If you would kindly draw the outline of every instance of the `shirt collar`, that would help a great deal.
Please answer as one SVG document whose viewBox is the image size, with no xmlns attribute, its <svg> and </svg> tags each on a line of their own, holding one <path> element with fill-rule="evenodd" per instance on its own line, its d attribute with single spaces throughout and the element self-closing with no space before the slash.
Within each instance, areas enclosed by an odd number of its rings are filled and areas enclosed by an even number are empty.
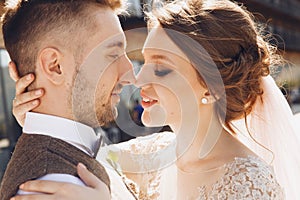
<svg viewBox="0 0 300 200">
<path fill-rule="evenodd" d="M 76 147 L 82 150 L 91 156 L 95 156 L 98 150 L 100 145 L 100 141 L 93 128 L 78 122 L 64 118 L 50 115 L 31 112 L 27 112 L 23 129 L 23 132 L 29 134 L 38 134 L 50 136 L 54 138 L 60 139 L 71 144 Z"/>
</svg>

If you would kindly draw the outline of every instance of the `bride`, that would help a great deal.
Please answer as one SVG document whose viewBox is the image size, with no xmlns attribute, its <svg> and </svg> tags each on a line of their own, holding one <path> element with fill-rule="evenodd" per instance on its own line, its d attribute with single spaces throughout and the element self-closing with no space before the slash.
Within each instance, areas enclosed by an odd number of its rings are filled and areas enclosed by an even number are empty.
<svg viewBox="0 0 300 200">
<path fill-rule="evenodd" d="M 143 51 L 145 63 L 138 75 L 136 85 L 141 88 L 142 105 L 144 109 L 142 119 L 145 126 L 154 126 L 169 125 L 177 137 L 173 141 L 171 133 L 161 133 L 143 138 L 138 138 L 121 144 L 109 146 L 100 152 L 102 158 L 108 156 L 111 163 L 115 166 L 138 199 L 286 199 L 292 200 L 300 198 L 296 191 L 296 186 L 299 181 L 299 158 L 293 154 L 300 152 L 297 137 L 291 124 L 292 114 L 284 98 L 270 76 L 271 67 L 279 62 L 279 57 L 275 53 L 276 49 L 264 40 L 251 14 L 241 7 L 227 0 L 211 1 L 187 0 L 189 1 L 177 1 L 162 6 L 149 14 L 149 34 L 146 40 Z M 99 196 L 90 196 L 89 189 L 69 186 L 69 192 L 59 189 L 62 183 L 40 184 L 42 181 L 31 181 L 24 184 L 22 189 L 47 193 L 43 197 L 50 199 L 57 197 L 68 199 L 67 193 L 81 193 L 90 199 L 99 199 Z M 25 116 L 21 110 L 29 111 L 28 102 L 32 102 L 36 98 L 21 100 L 26 93 L 19 95 L 18 105 L 14 105 L 19 111 L 14 114 L 21 122 Z M 86 171 L 80 173 L 83 180 L 94 177 Z M 34 200 L 34 196 L 17 196 L 18 200 L 29 198 Z M 16 87 L 25 87 L 31 83 L 24 86 L 20 80 Z M 118 159 L 111 158 L 116 152 Z M 161 139 L 167 143 L 159 142 Z"/>
</svg>

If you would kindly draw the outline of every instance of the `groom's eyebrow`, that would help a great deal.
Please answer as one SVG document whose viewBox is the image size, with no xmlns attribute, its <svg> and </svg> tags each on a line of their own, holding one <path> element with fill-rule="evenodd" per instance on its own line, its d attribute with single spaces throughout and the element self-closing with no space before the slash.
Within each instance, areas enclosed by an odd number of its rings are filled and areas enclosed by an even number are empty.
<svg viewBox="0 0 300 200">
<path fill-rule="evenodd" d="M 115 41 L 110 43 L 105 47 L 108 48 L 115 48 L 113 47 L 124 48 L 125 46 L 125 45 L 123 41 Z"/>
</svg>

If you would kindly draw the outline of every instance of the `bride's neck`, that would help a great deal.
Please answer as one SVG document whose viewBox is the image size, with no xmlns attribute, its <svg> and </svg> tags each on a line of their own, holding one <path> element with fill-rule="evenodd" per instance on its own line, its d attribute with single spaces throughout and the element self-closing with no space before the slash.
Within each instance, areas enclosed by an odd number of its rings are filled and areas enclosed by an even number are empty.
<svg viewBox="0 0 300 200">
<path fill-rule="evenodd" d="M 230 148 L 233 144 L 235 139 L 229 133 L 224 130 L 213 109 L 213 105 L 208 105 L 200 110 L 201 115 L 191 115 L 192 118 L 197 118 L 194 116 L 198 116 L 197 125 L 195 127 L 195 119 L 189 119 L 181 123 L 183 125 L 178 129 L 173 130 L 177 136 L 177 166 L 182 169 L 187 168 L 191 169 L 195 168 L 199 169 L 199 166 L 203 167 L 203 169 L 208 168 L 213 168 L 219 165 L 221 165 L 226 157 L 230 157 L 234 152 Z"/>
</svg>

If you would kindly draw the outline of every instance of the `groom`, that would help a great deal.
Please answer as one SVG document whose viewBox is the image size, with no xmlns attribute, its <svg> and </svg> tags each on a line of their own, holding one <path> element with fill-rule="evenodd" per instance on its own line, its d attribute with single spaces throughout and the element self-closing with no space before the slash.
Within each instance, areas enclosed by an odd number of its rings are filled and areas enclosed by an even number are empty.
<svg viewBox="0 0 300 200">
<path fill-rule="evenodd" d="M 76 167 L 79 162 L 84 164 L 110 188 L 109 178 L 103 166 L 98 163 L 94 158 L 99 147 L 99 142 L 94 132 L 93 128 L 111 121 L 116 115 L 114 107 L 118 101 L 118 95 L 123 85 L 130 84 L 134 79 L 131 64 L 125 53 L 125 37 L 117 17 L 114 11 L 121 6 L 121 2 L 116 0 L 112 1 L 98 0 L 79 0 L 75 1 L 63 0 L 43 0 L 29 1 L 23 0 L 7 9 L 3 18 L 3 32 L 5 44 L 12 60 L 19 66 L 18 70 L 21 76 L 30 73 L 36 73 L 36 80 L 28 89 L 44 88 L 46 92 L 42 98 L 41 103 L 33 112 L 27 113 L 22 135 L 19 139 L 13 155 L 3 178 L 0 189 L 0 200 L 7 200 L 17 193 L 22 194 L 18 188 L 20 184 L 33 179 L 62 181 L 80 184 L 84 184 L 77 176 Z M 102 61 L 92 68 L 86 60 L 89 55 L 96 54 L 97 58 Z"/>
</svg>

